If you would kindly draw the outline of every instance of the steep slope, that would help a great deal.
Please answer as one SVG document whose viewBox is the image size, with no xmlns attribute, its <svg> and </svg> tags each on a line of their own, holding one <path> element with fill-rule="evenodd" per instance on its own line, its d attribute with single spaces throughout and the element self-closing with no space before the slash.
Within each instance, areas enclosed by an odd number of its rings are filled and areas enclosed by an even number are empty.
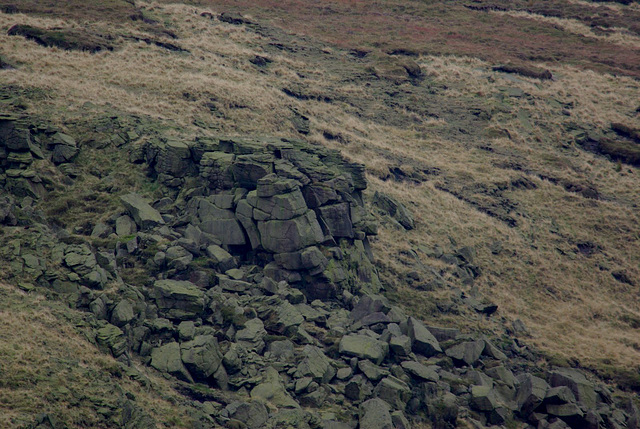
<svg viewBox="0 0 640 429">
<path fill-rule="evenodd" d="M 318 11 L 337 19 L 276 21 L 284 9 L 295 17 L 302 4 L 283 5 L 283 9 L 262 9 L 260 4 L 234 6 L 250 15 L 217 14 L 230 8 L 139 3 L 132 13 L 128 5 L 103 11 L 77 9 L 62 3 L 55 15 L 25 2 L 25 13 L 0 14 L 4 70 L 0 70 L 7 110 L 24 120 L 46 148 L 62 157 L 56 168 L 45 160 L 28 161 L 43 181 L 11 187 L 19 198 L 16 222 L 42 221 L 71 233 L 70 245 L 79 244 L 100 225 L 112 226 L 123 208 L 117 196 L 133 191 L 157 200 L 169 196 L 176 183 L 158 173 L 149 151 L 159 137 L 196 142 L 231 134 L 301 139 L 340 151 L 350 160 L 367 165 L 369 187 L 363 198 L 373 205 L 381 229 L 371 245 L 388 297 L 428 323 L 459 328 L 468 333 L 482 332 L 505 341 L 507 351 L 545 369 L 549 363 L 586 367 L 628 389 L 638 389 L 637 332 L 640 309 L 637 296 L 637 145 L 639 85 L 635 77 L 635 29 L 616 18 L 637 14 L 637 5 L 597 5 L 580 2 L 549 19 L 545 10 L 487 4 L 486 10 L 508 23 L 529 22 L 534 33 L 553 27 L 558 39 L 585 47 L 560 51 L 556 42 L 544 46 L 546 52 L 557 52 L 562 63 L 538 63 L 496 68 L 498 61 L 516 58 L 493 46 L 487 52 L 450 42 L 467 39 L 449 36 L 439 42 L 417 36 L 382 45 L 349 38 L 342 32 L 344 20 L 368 14 L 336 4 Z M 21 35 L 4 36 L 16 23 L 53 31 L 48 39 L 98 40 L 109 46 L 96 54 L 39 45 Z M 588 34 L 589 38 L 567 38 L 568 33 L 585 30 L 566 18 L 585 21 L 581 11 L 595 9 L 606 17 L 599 24 L 619 34 Z M 150 283 L 146 265 L 121 265 L 124 283 L 137 286 Z M 441 18 L 472 19 L 480 12 L 475 8 L 454 6 Z M 374 10 L 401 6 L 379 1 L 368 11 L 391 25 L 403 14 L 375 15 Z M 129 245 L 126 233 L 111 244 L 97 232 L 91 246 Z M 5 185 L 33 178 L 11 169 L 5 172 Z M 542 46 L 534 39 L 518 51 L 520 62 L 534 58 L 524 51 Z M 76 137 L 77 147 L 55 138 L 56 131 Z M 7 280 L 14 284 L 24 275 L 5 269 Z M 432 10 L 402 12 L 433 19 Z M 288 34 L 277 27 L 306 32 L 311 38 Z M 25 240 L 19 229 L 7 229 L 5 235 Z M 376 21 L 365 32 L 381 39 Z M 586 64 L 573 64 L 585 58 L 584 49 L 593 49 Z M 399 215 L 393 200 L 404 205 Z M 460 54 L 444 58 L 437 53 Z"/>
</svg>

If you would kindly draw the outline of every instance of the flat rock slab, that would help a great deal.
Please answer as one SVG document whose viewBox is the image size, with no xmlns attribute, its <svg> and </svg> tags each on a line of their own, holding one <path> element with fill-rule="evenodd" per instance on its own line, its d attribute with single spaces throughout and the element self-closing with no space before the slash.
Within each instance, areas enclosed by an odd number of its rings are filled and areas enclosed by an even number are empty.
<svg viewBox="0 0 640 429">
<path fill-rule="evenodd" d="M 134 193 L 131 193 L 120 197 L 121 201 L 138 226 L 143 230 L 150 229 L 156 226 L 166 224 L 160 213 L 152 207 L 139 195 Z"/>
<path fill-rule="evenodd" d="M 363 335 L 348 335 L 343 337 L 339 344 L 339 352 L 344 355 L 353 356 L 364 359 L 368 359 L 377 365 L 381 364 L 388 352 L 388 344 Z"/>
<path fill-rule="evenodd" d="M 410 374 L 415 378 L 428 381 L 437 382 L 440 378 L 436 370 L 437 366 L 426 366 L 418 362 L 412 361 L 406 361 L 401 363 L 402 368 Z"/>
<path fill-rule="evenodd" d="M 151 297 L 155 298 L 160 314 L 170 319 L 188 320 L 196 317 L 204 310 L 204 294 L 197 286 L 192 283 L 187 281 L 167 280 L 159 280 L 154 283 Z"/>
</svg>

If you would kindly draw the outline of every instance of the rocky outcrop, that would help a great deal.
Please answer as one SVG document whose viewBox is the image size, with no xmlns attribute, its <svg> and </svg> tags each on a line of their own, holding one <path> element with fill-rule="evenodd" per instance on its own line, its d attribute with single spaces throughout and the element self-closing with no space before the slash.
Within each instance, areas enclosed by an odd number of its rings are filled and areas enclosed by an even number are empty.
<svg viewBox="0 0 640 429">
<path fill-rule="evenodd" d="M 524 348 L 502 337 L 500 347 L 489 338 L 461 334 L 457 329 L 428 326 L 420 318 L 410 316 L 383 295 L 367 238 L 377 231 L 361 196 L 366 186 L 362 166 L 346 163 L 337 153 L 296 141 L 260 138 L 219 138 L 184 141 L 151 139 L 139 147 L 128 145 L 135 161 L 145 160 L 151 176 L 161 184 L 162 197 L 154 202 L 130 192 L 120 196 L 121 210 L 89 227 L 84 236 L 54 231 L 40 224 L 34 247 L 9 242 L 3 251 L 15 277 L 23 280 L 25 291 L 34 288 L 33 283 L 50 289 L 76 307 L 88 311 L 96 327 L 95 343 L 126 367 L 136 357 L 169 378 L 175 378 L 190 395 L 210 426 L 261 428 L 407 428 L 426 420 L 437 428 L 452 428 L 463 420 L 476 427 L 513 425 L 516 421 L 536 427 L 621 427 L 639 414 L 614 409 L 610 392 L 578 371 L 558 368 L 545 372 L 520 356 Z M 470 282 L 476 274 L 473 249 L 464 247 L 447 252 L 434 250 L 438 259 L 459 269 L 460 282 Z M 398 202 L 380 194 L 376 198 L 378 208 L 405 228 L 414 227 L 408 211 Z M 47 156 L 75 156 L 70 149 L 79 146 L 64 136 L 49 132 Z M 3 146 L 35 156 L 28 144 L 6 131 Z M 0 208 L 0 222 L 17 223 L 15 197 L 5 197 L 7 209 Z M 496 309 L 472 297 L 465 302 L 480 314 L 492 314 Z M 2 158 L 2 168 L 18 158 Z"/>
</svg>

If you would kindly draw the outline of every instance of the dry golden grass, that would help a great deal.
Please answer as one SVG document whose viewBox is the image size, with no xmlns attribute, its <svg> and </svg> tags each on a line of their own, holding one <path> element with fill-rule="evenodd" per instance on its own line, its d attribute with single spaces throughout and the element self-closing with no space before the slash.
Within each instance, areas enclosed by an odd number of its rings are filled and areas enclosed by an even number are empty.
<svg viewBox="0 0 640 429">
<path fill-rule="evenodd" d="M 99 414 L 115 404 L 127 392 L 135 396 L 137 404 L 158 421 L 162 427 L 188 427 L 190 419 L 174 406 L 179 397 L 173 393 L 166 380 L 149 373 L 150 385 L 145 386 L 121 376 L 121 371 L 114 359 L 102 353 L 82 336 L 86 333 L 73 326 L 82 320 L 80 315 L 54 301 L 49 301 L 37 294 L 26 294 L 9 285 L 0 284 L 0 351 L 2 375 L 0 382 L 0 427 L 21 427 L 34 422 L 36 414 L 47 413 L 59 418 L 70 428 L 111 427 L 112 423 L 103 420 Z"/>
<path fill-rule="evenodd" d="M 534 13 L 519 11 L 491 11 L 492 14 L 504 16 L 505 15 L 517 18 L 521 18 L 534 20 L 545 23 L 551 24 L 569 33 L 600 40 L 615 44 L 637 48 L 640 48 L 640 37 L 623 28 L 607 28 L 607 35 L 595 33 L 592 28 L 575 19 L 552 17 Z M 623 13 L 625 12 L 612 8 L 615 13 Z"/>
<path fill-rule="evenodd" d="M 461 246 L 474 246 L 483 275 L 477 281 L 478 290 L 495 301 L 506 321 L 521 318 L 532 332 L 529 340 L 547 353 L 579 359 L 583 365 L 597 366 L 602 360 L 633 368 L 638 366 L 637 329 L 622 321 L 627 317 L 640 318 L 640 300 L 633 287 L 616 281 L 610 273 L 625 270 L 633 280 L 640 279 L 636 205 L 640 199 L 638 170 L 624 166 L 619 172 L 613 162 L 578 149 L 564 129 L 571 122 L 588 129 L 607 129 L 612 121 L 640 127 L 635 111 L 640 95 L 640 85 L 633 79 L 593 72 L 562 64 L 536 64 L 552 71 L 557 80 L 547 82 L 517 76 L 517 82 L 491 72 L 491 64 L 472 58 L 425 56 L 418 58 L 428 81 L 446 85 L 445 96 L 453 102 L 482 104 L 494 113 L 486 128 L 508 131 L 510 137 L 480 137 L 474 142 L 451 139 L 438 133 L 456 119 L 422 118 L 399 108 L 398 114 L 411 119 L 411 125 L 393 126 L 355 114 L 347 103 L 295 99 L 284 95 L 281 89 L 297 82 L 313 95 L 327 91 L 366 102 L 374 112 L 380 100 L 366 86 L 285 54 L 269 55 L 273 62 L 264 74 L 247 61 L 255 55 L 265 55 L 263 37 L 244 29 L 199 16 L 205 10 L 183 5 L 142 4 L 180 37 L 174 42 L 192 53 L 178 54 L 145 44 L 123 41 L 121 50 L 93 55 L 40 47 L 21 38 L 4 36 L 6 28 L 18 22 L 48 27 L 65 25 L 60 20 L 0 14 L 0 43 L 2 54 L 23 65 L 16 70 L 0 70 L 0 82 L 26 87 L 33 86 L 48 89 L 48 99 L 30 106 L 30 113 L 51 117 L 54 111 L 59 122 L 85 113 L 85 102 L 170 121 L 181 126 L 183 137 L 215 133 L 191 125 L 196 118 L 212 125 L 218 132 L 298 136 L 289 120 L 293 107 L 311 119 L 310 141 L 340 150 L 351 159 L 368 165 L 370 192 L 383 191 L 402 201 L 416 217 L 416 230 L 406 232 L 384 227 L 373 244 L 378 258 L 390 271 L 398 274 L 399 295 L 428 303 L 448 297 L 449 289 L 433 292 L 414 291 L 402 284 L 402 274 L 417 268 L 404 254 L 419 247 L 447 246 L 452 238 Z M 518 227 L 512 228 L 441 189 L 446 182 L 462 187 L 479 183 L 490 187 L 525 175 L 538 186 L 536 190 L 506 190 L 502 195 L 516 204 Z M 397 162 L 439 168 L 442 174 L 416 186 L 382 179 Z M 564 190 L 564 182 L 594 186 L 602 199 L 598 201 Z M 503 330 L 500 319 L 483 320 L 469 316 L 467 328 Z M 599 249 L 589 257 L 578 252 L 577 244 L 592 241 Z M 528 95 L 520 98 L 504 97 L 504 87 L 519 87 Z M 447 271 L 440 262 L 418 252 L 421 263 Z M 573 105 L 569 117 L 549 101 Z M 505 250 L 494 256 L 488 245 L 499 240 Z M 131 30 L 125 26 L 108 29 L 114 34 L 125 34 Z M 219 115 L 212 114 L 205 103 L 214 103 Z M 323 132 L 343 137 L 328 140 Z M 409 82 L 394 87 L 411 90 Z M 477 148 L 489 144 L 491 151 Z M 449 286 L 458 286 L 452 277 Z M 503 166 L 510 163 L 521 169 Z"/>
</svg>

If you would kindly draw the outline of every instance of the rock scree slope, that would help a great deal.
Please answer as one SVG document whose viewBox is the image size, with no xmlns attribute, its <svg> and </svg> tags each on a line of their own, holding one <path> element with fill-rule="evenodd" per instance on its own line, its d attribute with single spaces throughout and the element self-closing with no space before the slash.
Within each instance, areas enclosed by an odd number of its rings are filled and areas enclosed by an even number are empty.
<svg viewBox="0 0 640 429">
<path fill-rule="evenodd" d="M 494 56 L 478 50 L 479 59 L 428 57 L 409 39 L 406 51 L 361 45 L 356 36 L 350 49 L 315 26 L 302 28 L 304 36 L 284 32 L 272 10 L 256 17 L 257 5 L 218 11 L 190 5 L 107 1 L 81 8 L 70 0 L 46 9 L 39 3 L 0 4 L 3 47 L 0 98 L 0 235 L 2 355 L 0 426 L 32 428 L 94 427 L 373 428 L 533 427 L 538 428 L 632 428 L 640 426 L 638 369 L 622 365 L 636 355 L 636 255 L 619 256 L 632 245 L 636 191 L 620 189 L 636 181 L 638 120 L 632 101 L 618 94 L 640 94 L 628 56 L 615 63 L 591 57 L 585 71 L 565 66 L 493 64 Z M 576 305 L 604 320 L 595 335 L 623 323 L 612 339 L 626 346 L 618 355 L 584 357 L 583 349 L 600 350 L 595 342 L 567 351 L 573 333 L 561 332 L 562 355 L 548 344 L 554 333 L 536 334 L 535 330 L 553 325 L 531 310 L 520 318 L 508 318 L 537 294 L 550 295 L 558 307 Z M 616 5 L 576 2 L 603 13 L 596 40 L 633 50 L 636 28 L 630 25 L 622 44 L 620 31 L 621 13 L 637 14 L 637 3 Z M 594 122 L 591 95 L 579 93 L 577 101 L 547 94 L 559 79 L 573 84 L 575 76 L 592 78 L 614 94 L 601 100 L 607 111 Z M 548 31 L 542 10 L 473 2 L 458 11 L 501 12 L 500 19 L 526 19 L 543 22 L 536 32 Z M 548 213 L 544 200 L 612 215 L 593 226 L 560 212 Z M 545 278 L 543 271 L 574 273 L 582 264 L 592 271 L 581 293 Z M 554 26 L 583 31 L 572 19 L 588 19 L 571 8 L 558 10 Z M 600 280 L 612 308 L 603 310 L 589 300 L 591 283 Z M 502 287 L 515 279 L 535 285 L 516 300 Z M 550 268 L 540 262 L 551 253 L 565 258 Z M 399 7 L 397 2 L 374 2 L 373 9 Z M 454 217 L 469 216 L 464 227 L 442 216 Z M 628 77 L 605 75 L 625 67 Z M 337 4 L 319 10 L 330 17 Z M 423 203 L 439 199 L 444 209 Z"/>
</svg>

